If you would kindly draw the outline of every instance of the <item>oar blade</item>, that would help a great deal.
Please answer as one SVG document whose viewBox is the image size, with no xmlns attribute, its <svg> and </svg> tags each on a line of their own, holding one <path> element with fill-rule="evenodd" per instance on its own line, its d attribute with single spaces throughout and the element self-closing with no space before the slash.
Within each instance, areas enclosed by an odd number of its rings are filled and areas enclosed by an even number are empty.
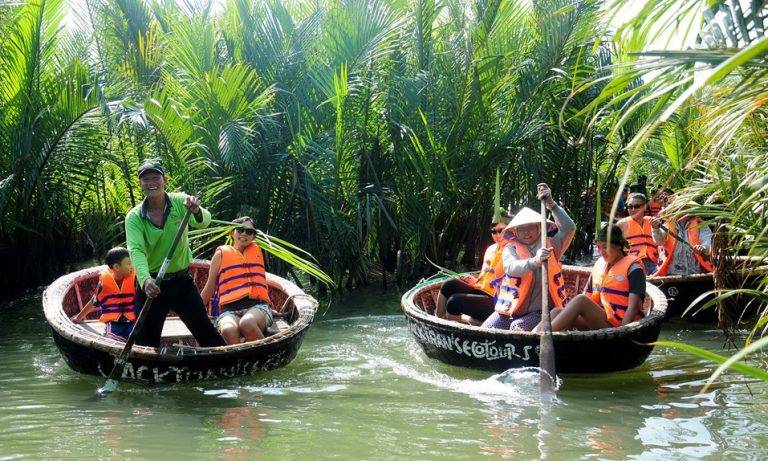
<svg viewBox="0 0 768 461">
<path fill-rule="evenodd" d="M 118 386 L 118 381 L 114 379 L 107 379 L 103 387 L 97 388 L 97 396 L 104 397 L 110 393 L 116 391 Z"/>
</svg>

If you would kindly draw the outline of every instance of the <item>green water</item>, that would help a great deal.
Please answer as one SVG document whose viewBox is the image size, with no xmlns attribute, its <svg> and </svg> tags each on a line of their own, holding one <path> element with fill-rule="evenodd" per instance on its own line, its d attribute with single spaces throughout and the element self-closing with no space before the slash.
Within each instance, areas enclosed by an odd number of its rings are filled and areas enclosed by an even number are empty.
<svg viewBox="0 0 768 461">
<path fill-rule="evenodd" d="M 675 352 L 656 349 L 645 365 L 632 371 L 604 376 L 581 377 L 565 376 L 559 399 L 542 421 L 538 404 L 537 377 L 515 372 L 500 380 L 498 376 L 447 366 L 426 358 L 407 331 L 404 318 L 398 312 L 398 295 L 373 289 L 335 305 L 311 327 L 297 359 L 286 368 L 260 376 L 183 385 L 148 387 L 124 384 L 118 392 L 101 401 L 87 401 L 103 380 L 69 371 L 56 350 L 41 311 L 39 295 L 2 303 L 0 314 L 0 459 L 28 458 L 239 459 L 311 459 L 336 457 L 359 459 L 475 459 L 487 457 L 566 459 L 583 458 L 606 459 L 765 459 L 768 452 L 768 386 L 730 374 L 708 394 L 696 396 L 714 366 Z M 662 338 L 684 340 L 717 351 L 722 342 L 718 332 L 676 324 L 666 326 Z"/>
</svg>

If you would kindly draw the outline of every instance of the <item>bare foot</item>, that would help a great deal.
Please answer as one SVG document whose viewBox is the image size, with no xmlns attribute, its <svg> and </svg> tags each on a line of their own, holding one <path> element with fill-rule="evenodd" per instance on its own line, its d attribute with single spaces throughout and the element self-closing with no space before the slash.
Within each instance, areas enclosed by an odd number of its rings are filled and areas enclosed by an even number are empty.
<svg viewBox="0 0 768 461">
<path fill-rule="evenodd" d="M 470 325 L 475 326 L 479 326 L 483 323 L 465 314 L 462 314 L 461 318 L 461 322 Z"/>
</svg>

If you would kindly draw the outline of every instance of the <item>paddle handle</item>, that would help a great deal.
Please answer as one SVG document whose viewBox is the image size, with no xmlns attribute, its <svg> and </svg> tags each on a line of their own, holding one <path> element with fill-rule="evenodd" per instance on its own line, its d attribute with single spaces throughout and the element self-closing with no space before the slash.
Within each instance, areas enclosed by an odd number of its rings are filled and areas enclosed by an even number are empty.
<svg viewBox="0 0 768 461">
<path fill-rule="evenodd" d="M 552 394 L 554 390 L 555 368 L 554 346 L 553 343 L 549 305 L 548 269 L 546 259 L 541 264 L 541 282 L 542 287 L 541 300 L 542 322 L 544 329 L 540 337 L 539 357 L 540 361 L 540 388 L 542 396 L 547 396 Z M 541 221 L 540 240 L 542 249 L 547 247 L 547 238 L 546 199 L 542 199 L 540 207 Z"/>
<path fill-rule="evenodd" d="M 693 246 L 687 241 L 683 239 L 680 238 L 677 234 L 670 231 L 667 227 L 662 224 L 659 224 L 660 229 L 664 230 L 667 234 L 668 235 L 672 236 L 677 241 L 682 243 L 688 247 L 692 250 L 694 250 Z"/>
<path fill-rule="evenodd" d="M 99 390 L 99 394 L 103 394 L 113 391 L 117 388 L 117 380 L 121 377 L 126 363 L 136 339 L 137 335 L 140 330 L 151 307 L 154 298 L 147 297 L 138 316 L 133 329 L 127 339 L 124 347 L 117 359 L 108 377 L 104 387 Z M 162 281 L 167 271 L 171 259 L 180 241 L 184 231 L 187 227 L 192 213 L 188 207 L 173 240 L 171 247 L 162 264 L 155 282 L 159 285 Z"/>
</svg>

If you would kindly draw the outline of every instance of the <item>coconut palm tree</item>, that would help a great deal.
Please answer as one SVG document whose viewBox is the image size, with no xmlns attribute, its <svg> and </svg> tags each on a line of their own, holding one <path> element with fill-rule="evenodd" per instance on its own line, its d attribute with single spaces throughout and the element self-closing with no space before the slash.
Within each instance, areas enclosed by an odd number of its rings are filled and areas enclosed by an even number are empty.
<svg viewBox="0 0 768 461">
<path fill-rule="evenodd" d="M 602 28 L 598 3 L 590 0 L 549 0 L 532 4 L 522 0 L 498 0 L 468 3 L 457 0 L 334 0 L 326 3 L 230 0 L 215 14 L 210 2 L 150 2 L 143 0 L 89 0 L 82 9 L 83 23 L 76 41 L 54 33 L 58 23 L 43 22 L 46 55 L 23 54 L 30 71 L 57 85 L 55 66 L 46 64 L 53 57 L 78 58 L 81 80 L 83 113 L 58 142 L 73 146 L 49 172 L 58 179 L 41 185 L 72 189 L 72 193 L 50 193 L 57 199 L 76 203 L 66 215 L 55 214 L 66 222 L 71 254 L 84 240 L 98 250 L 121 240 L 120 216 L 140 200 L 133 172 L 142 158 L 161 156 L 173 186 L 200 194 L 218 216 L 253 215 L 261 228 L 307 248 L 343 287 L 363 283 L 374 264 L 408 277 L 433 271 L 426 261 L 476 266 L 491 213 L 493 171 L 502 169 L 504 201 L 516 208 L 534 200 L 535 183 L 548 181 L 582 226 L 593 218 L 581 194 L 599 182 L 597 172 L 619 155 L 606 139 L 607 125 L 591 125 L 588 117 L 561 117 L 586 108 L 599 92 L 573 97 L 573 86 L 587 76 L 604 71 L 612 57 L 599 42 Z M 14 168 L 28 167 L 10 141 L 19 116 L 4 122 L 3 166 L 8 202 L 20 216 L 2 222 L 7 226 L 27 226 L 34 222 L 24 215 L 29 185 L 13 176 Z M 22 43 L 34 30 L 21 30 L 23 11 L 61 11 L 61 3 L 38 1 L 13 10 L 9 25 Z M 14 64 L 14 48 L 9 41 L 2 58 L 3 78 L 27 81 L 28 72 Z M 35 93 L 31 83 L 17 94 L 33 92 L 38 104 L 28 113 L 49 116 L 46 92 Z M 11 84 L 2 104 L 22 104 Z M 27 129 L 27 136 L 50 147 L 46 139 Z M 96 232 L 105 225 L 114 225 L 114 233 Z M 590 239 L 580 236 L 582 250 Z"/>
<path fill-rule="evenodd" d="M 614 68 L 612 75 L 585 83 L 578 91 L 585 91 L 599 83 L 604 86 L 599 96 L 580 115 L 590 113 L 595 121 L 604 116 L 614 121 L 614 132 L 622 128 L 634 115 L 642 114 L 642 125 L 627 146 L 628 164 L 648 160 L 668 168 L 658 168 L 653 175 L 658 183 L 675 184 L 680 190 L 669 211 L 673 214 L 687 213 L 702 216 L 715 228 L 716 287 L 721 290 L 721 302 L 735 295 L 747 295 L 763 303 L 748 344 L 757 332 L 763 333 L 768 319 L 768 278 L 764 278 L 757 290 L 735 290 L 727 275 L 736 267 L 731 256 L 738 253 L 754 256 L 760 261 L 768 256 L 768 242 L 766 232 L 766 166 L 764 101 L 768 88 L 764 77 L 768 48 L 764 27 L 767 12 L 765 2 L 752 2 L 744 10 L 739 2 L 704 2 L 689 0 L 656 0 L 647 3 L 638 15 L 617 32 L 624 47 L 623 62 Z M 671 26 L 696 37 L 694 46 L 688 49 L 648 50 L 646 43 L 659 41 L 658 31 L 669 31 Z M 731 360 L 717 359 L 729 366 L 768 342 L 764 337 L 750 345 Z M 740 319 L 722 307 L 718 312 L 726 330 Z M 765 379 L 765 373 L 736 364 L 740 370 Z M 618 108 L 612 114 L 600 113 L 599 108 L 607 105 Z M 703 351 L 676 344 L 693 352 L 706 355 Z M 619 1 L 616 10 L 626 7 L 628 2 Z M 750 303 L 742 297 L 741 306 Z"/>
</svg>

